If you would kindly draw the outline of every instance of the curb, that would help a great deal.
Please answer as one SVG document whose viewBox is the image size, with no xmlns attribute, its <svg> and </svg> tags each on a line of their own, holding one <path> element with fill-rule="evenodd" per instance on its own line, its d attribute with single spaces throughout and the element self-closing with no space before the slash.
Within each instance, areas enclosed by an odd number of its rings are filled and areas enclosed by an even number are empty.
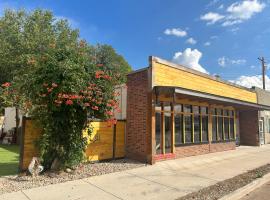
<svg viewBox="0 0 270 200">
<path fill-rule="evenodd" d="M 270 173 L 269 173 L 260 178 L 256 179 L 247 185 L 241 188 L 240 188 L 229 194 L 224 196 L 218 200 L 238 200 L 251 192 L 256 189 L 260 187 L 266 183 L 270 181 Z"/>
</svg>

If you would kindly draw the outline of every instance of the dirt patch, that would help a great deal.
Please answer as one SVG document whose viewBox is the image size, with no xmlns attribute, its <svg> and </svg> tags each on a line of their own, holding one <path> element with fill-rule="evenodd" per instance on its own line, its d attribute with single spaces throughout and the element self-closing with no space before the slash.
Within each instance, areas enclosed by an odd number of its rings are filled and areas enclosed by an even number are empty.
<svg viewBox="0 0 270 200">
<path fill-rule="evenodd" d="M 216 200 L 250 183 L 256 179 L 263 177 L 265 174 L 270 173 L 270 164 L 266 164 L 268 165 L 265 165 L 255 169 L 226 180 L 219 182 L 214 185 L 204 188 L 196 192 L 191 193 L 178 199 L 179 200 Z"/>
<path fill-rule="evenodd" d="M 79 179 L 110 173 L 115 172 L 126 170 L 134 168 L 146 166 L 146 164 L 131 160 L 127 159 L 120 159 L 118 160 L 94 163 L 86 163 L 79 166 L 74 170 L 69 173 L 63 172 L 65 171 L 54 173 L 56 172 L 46 172 L 39 176 L 35 178 L 28 175 L 23 174 L 16 176 L 8 176 L 0 178 L 0 195 L 5 193 L 28 189 L 32 188 L 37 187 L 69 181 Z"/>
</svg>

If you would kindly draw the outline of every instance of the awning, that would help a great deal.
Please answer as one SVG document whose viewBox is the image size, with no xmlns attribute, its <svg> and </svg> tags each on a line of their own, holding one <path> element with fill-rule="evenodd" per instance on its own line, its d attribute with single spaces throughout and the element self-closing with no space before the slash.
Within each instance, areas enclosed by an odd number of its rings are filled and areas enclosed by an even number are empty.
<svg viewBox="0 0 270 200">
<path fill-rule="evenodd" d="M 196 100 L 205 101 L 209 102 L 213 104 L 221 104 L 232 105 L 240 108 L 246 109 L 248 106 L 250 109 L 257 110 L 270 110 L 270 106 L 257 104 L 235 99 L 230 98 L 211 94 L 207 93 L 200 92 L 183 88 L 178 87 L 160 86 L 154 86 L 154 91 L 157 96 L 161 94 L 173 95 L 177 94 L 178 95 L 182 98 L 187 98 Z"/>
</svg>

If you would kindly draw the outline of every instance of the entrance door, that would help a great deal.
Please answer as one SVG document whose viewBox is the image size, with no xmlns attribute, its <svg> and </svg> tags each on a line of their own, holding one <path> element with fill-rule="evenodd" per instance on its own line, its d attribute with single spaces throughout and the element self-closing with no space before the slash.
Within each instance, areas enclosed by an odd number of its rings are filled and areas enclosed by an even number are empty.
<svg viewBox="0 0 270 200">
<path fill-rule="evenodd" d="M 264 139 L 265 135 L 264 130 L 264 118 L 261 118 L 259 121 L 259 133 L 260 145 L 261 145 L 265 144 L 265 140 Z"/>
</svg>

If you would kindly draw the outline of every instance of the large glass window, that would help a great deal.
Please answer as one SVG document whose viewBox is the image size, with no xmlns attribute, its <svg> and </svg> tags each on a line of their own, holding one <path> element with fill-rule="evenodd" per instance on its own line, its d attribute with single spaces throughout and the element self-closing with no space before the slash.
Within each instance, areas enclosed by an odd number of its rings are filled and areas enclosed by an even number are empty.
<svg viewBox="0 0 270 200">
<path fill-rule="evenodd" d="M 155 117 L 155 131 L 156 135 L 155 133 L 156 145 L 156 154 L 160 154 L 162 153 L 161 146 L 162 129 L 161 126 L 162 128 L 161 123 L 161 114 L 160 112 L 156 112 Z"/>
<path fill-rule="evenodd" d="M 191 143 L 193 142 L 192 137 L 192 115 L 185 115 L 184 118 L 185 134 L 185 143 Z"/>
<path fill-rule="evenodd" d="M 172 140 L 171 139 L 172 134 L 171 133 L 171 113 L 164 113 L 165 129 L 165 153 L 170 153 L 172 152 L 171 149 L 172 146 L 171 145 Z"/>
<path fill-rule="evenodd" d="M 229 130 L 230 132 L 229 127 L 230 129 L 229 125 L 230 126 L 229 122 L 229 118 L 228 117 L 224 117 L 224 132 L 225 140 L 229 140 L 230 138 Z"/>
<path fill-rule="evenodd" d="M 230 119 L 230 139 L 234 139 L 235 136 L 234 135 L 235 129 L 234 131 L 235 127 L 234 125 L 235 121 L 234 123 L 234 118 L 230 118 L 229 121 Z"/>
<path fill-rule="evenodd" d="M 208 140 L 208 108 L 205 106 L 190 105 L 186 104 L 184 105 L 180 104 L 176 104 L 174 107 L 175 121 L 175 144 L 178 145 L 188 143 L 196 143 L 207 142 Z"/>
<path fill-rule="evenodd" d="M 218 140 L 220 141 L 224 139 L 223 134 L 223 117 L 222 116 L 218 116 Z"/>
<path fill-rule="evenodd" d="M 156 148 L 156 154 L 171 153 L 172 151 L 172 115 L 171 104 L 168 102 L 162 102 L 158 104 L 157 104 L 155 109 L 156 111 L 155 118 L 156 122 L 155 126 Z"/>
<path fill-rule="evenodd" d="M 182 114 L 176 114 L 175 117 L 175 143 L 176 145 L 184 143 L 183 142 L 183 119 Z"/>
<path fill-rule="evenodd" d="M 210 111 L 207 106 L 192 105 L 186 104 L 180 104 L 176 103 L 174 104 L 167 102 L 163 102 L 156 105 L 156 153 L 159 154 L 167 153 L 171 153 L 173 148 L 172 147 L 173 144 L 172 135 L 173 132 L 172 127 L 174 127 L 174 144 L 178 145 L 208 142 L 209 140 L 209 126 L 208 128 L 209 118 L 212 122 L 212 141 L 224 141 L 232 139 L 235 139 L 235 128 L 234 111 L 229 108 L 225 109 L 220 107 L 214 108 L 212 107 Z"/>
<path fill-rule="evenodd" d="M 212 116 L 212 141 L 217 141 L 218 140 L 217 133 L 217 117 L 216 116 Z"/>
<path fill-rule="evenodd" d="M 208 140 L 208 116 L 202 116 L 202 142 L 207 142 Z"/>
<path fill-rule="evenodd" d="M 235 111 L 226 109 L 218 108 L 213 108 L 211 109 L 212 121 L 212 141 L 222 141 L 226 140 L 235 139 L 234 136 L 235 138 L 234 122 L 235 124 L 234 117 L 234 112 Z"/>
<path fill-rule="evenodd" d="M 199 143 L 201 140 L 201 133 L 200 135 L 201 131 L 201 124 L 200 115 L 196 114 L 195 116 L 194 114 L 194 141 L 195 143 Z"/>
</svg>

